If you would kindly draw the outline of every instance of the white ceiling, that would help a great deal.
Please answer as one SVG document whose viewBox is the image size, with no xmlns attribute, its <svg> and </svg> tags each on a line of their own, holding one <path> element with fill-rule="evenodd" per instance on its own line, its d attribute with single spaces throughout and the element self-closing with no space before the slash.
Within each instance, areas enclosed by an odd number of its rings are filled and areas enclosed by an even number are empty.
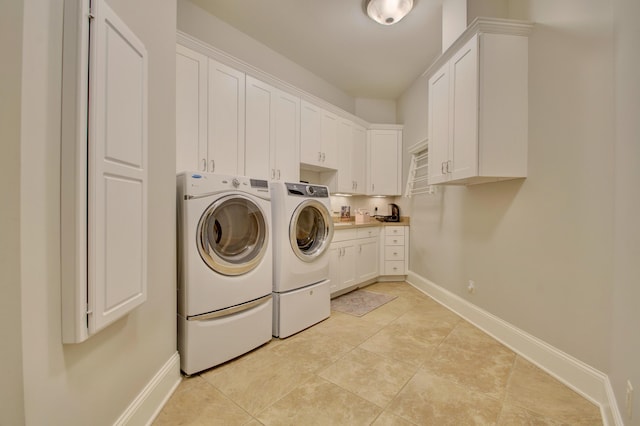
<svg viewBox="0 0 640 426">
<path fill-rule="evenodd" d="M 194 3 L 246 34 L 314 73 L 353 97 L 381 99 L 397 99 L 441 52 L 442 0 L 414 0 L 414 9 L 400 22 L 391 26 L 383 26 L 369 19 L 363 11 L 367 0 L 190 0 Z"/>
</svg>

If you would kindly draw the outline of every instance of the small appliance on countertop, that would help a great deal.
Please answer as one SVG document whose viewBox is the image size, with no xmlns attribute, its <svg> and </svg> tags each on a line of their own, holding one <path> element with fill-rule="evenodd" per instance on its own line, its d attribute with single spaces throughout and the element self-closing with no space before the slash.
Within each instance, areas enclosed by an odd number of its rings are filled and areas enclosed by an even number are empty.
<svg viewBox="0 0 640 426">
<path fill-rule="evenodd" d="M 383 222 L 400 222 L 400 209 L 398 205 L 393 203 L 389 203 L 389 210 L 390 214 L 386 216 L 382 216 L 378 215 L 375 216 L 376 220 Z"/>
</svg>

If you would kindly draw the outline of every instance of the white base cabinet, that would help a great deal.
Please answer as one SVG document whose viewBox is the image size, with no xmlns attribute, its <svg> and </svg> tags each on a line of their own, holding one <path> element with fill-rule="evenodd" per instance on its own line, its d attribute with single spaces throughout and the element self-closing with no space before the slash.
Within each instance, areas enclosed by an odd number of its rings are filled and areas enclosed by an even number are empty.
<svg viewBox="0 0 640 426">
<path fill-rule="evenodd" d="M 330 266 L 331 294 L 336 293 L 348 288 L 376 278 L 379 274 L 378 259 L 379 235 L 380 227 L 365 227 L 345 230 L 335 229 L 334 238 L 329 251 L 330 259 Z"/>
<path fill-rule="evenodd" d="M 385 276 L 391 276 L 406 275 L 408 271 L 409 241 L 409 234 L 407 226 L 385 226 L 383 235 L 380 239 L 380 258 L 381 270 L 380 275 Z"/>
</svg>

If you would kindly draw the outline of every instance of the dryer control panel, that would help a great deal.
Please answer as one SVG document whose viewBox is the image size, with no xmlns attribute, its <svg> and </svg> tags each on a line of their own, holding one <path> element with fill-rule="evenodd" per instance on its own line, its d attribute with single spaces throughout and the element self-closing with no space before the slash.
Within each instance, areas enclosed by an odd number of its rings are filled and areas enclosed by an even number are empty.
<svg viewBox="0 0 640 426">
<path fill-rule="evenodd" d="M 297 196 L 301 196 L 313 198 L 329 198 L 329 192 L 328 187 L 320 185 L 315 185 L 300 183 L 285 183 L 287 190 L 288 195 Z"/>
</svg>

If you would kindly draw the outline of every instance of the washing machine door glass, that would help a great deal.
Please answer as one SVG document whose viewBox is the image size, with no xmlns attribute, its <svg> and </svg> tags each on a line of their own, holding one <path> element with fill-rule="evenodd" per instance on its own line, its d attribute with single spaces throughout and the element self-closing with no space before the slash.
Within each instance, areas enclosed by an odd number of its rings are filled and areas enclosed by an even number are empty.
<svg viewBox="0 0 640 426">
<path fill-rule="evenodd" d="M 197 245 L 201 256 L 205 263 L 213 270 L 222 274 L 232 276 L 244 274 L 255 268 L 263 258 L 268 248 L 268 235 L 267 220 L 261 208 L 250 199 L 241 195 L 231 195 L 220 198 L 210 205 L 203 214 L 198 225 L 197 236 Z"/>
<path fill-rule="evenodd" d="M 333 234 L 333 222 L 326 206 L 316 200 L 307 200 L 299 205 L 293 214 L 290 226 L 290 241 L 293 251 L 297 257 L 306 262 L 310 262 L 322 255 L 329 247 Z"/>
</svg>

